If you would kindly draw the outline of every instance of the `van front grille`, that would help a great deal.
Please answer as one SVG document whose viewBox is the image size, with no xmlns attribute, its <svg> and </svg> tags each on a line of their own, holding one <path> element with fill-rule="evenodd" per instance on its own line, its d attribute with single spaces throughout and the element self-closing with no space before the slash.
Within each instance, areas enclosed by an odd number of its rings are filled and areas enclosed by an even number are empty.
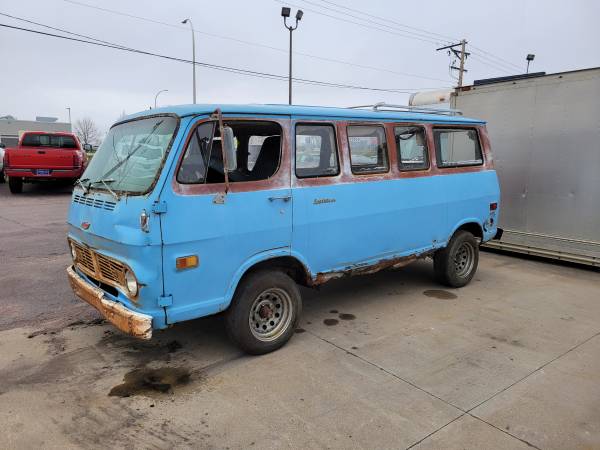
<svg viewBox="0 0 600 450">
<path fill-rule="evenodd" d="M 117 203 L 106 200 L 90 197 L 82 196 L 84 195 L 74 194 L 73 198 L 73 202 L 83 205 L 101 209 L 109 211 L 113 211 Z"/>
<path fill-rule="evenodd" d="M 76 255 L 75 262 L 76 266 L 85 273 L 99 281 L 117 287 L 123 287 L 125 283 L 125 273 L 126 267 L 121 263 L 113 259 L 99 253 L 74 241 L 70 241 L 74 247 Z"/>
</svg>

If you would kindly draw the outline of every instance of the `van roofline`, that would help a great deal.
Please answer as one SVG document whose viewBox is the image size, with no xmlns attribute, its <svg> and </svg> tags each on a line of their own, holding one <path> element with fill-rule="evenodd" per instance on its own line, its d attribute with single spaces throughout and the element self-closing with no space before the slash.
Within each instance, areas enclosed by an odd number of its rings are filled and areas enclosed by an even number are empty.
<svg viewBox="0 0 600 450">
<path fill-rule="evenodd" d="M 486 124 L 483 120 L 445 114 L 426 113 L 407 111 L 378 110 L 368 109 L 335 107 L 275 104 L 190 104 L 171 106 L 148 110 L 132 114 L 119 121 L 120 122 L 131 119 L 160 114 L 175 114 L 180 117 L 212 114 L 219 107 L 223 114 L 258 115 L 284 115 L 302 118 L 313 118 L 317 117 L 325 119 L 350 120 L 377 120 L 407 122 L 426 122 L 450 124 Z"/>
</svg>

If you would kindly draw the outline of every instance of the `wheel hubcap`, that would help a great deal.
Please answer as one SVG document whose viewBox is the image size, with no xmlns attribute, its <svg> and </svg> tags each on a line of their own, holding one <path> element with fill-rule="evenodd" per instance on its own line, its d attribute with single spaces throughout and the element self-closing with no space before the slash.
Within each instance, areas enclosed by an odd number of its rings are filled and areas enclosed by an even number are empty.
<svg viewBox="0 0 600 450">
<path fill-rule="evenodd" d="M 292 302 L 290 297 L 284 290 L 277 288 L 270 288 L 259 294 L 254 301 L 251 307 L 249 318 L 249 323 L 250 329 L 255 337 L 262 341 L 271 341 L 276 339 L 282 335 L 288 328 L 292 319 Z"/>
<path fill-rule="evenodd" d="M 456 274 L 461 277 L 465 277 L 470 273 L 473 268 L 475 259 L 475 248 L 471 244 L 467 242 L 463 242 L 458 248 L 454 256 L 454 261 Z"/>
</svg>

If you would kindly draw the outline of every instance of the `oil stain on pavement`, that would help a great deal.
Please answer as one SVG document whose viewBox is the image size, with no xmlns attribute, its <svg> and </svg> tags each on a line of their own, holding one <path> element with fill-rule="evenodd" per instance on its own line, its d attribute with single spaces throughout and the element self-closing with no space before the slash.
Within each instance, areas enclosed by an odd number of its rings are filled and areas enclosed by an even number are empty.
<svg viewBox="0 0 600 450">
<path fill-rule="evenodd" d="M 457 297 L 458 296 L 448 291 L 435 289 L 433 290 L 425 290 L 422 294 L 428 297 L 433 298 L 444 300 L 456 299 Z"/>
<path fill-rule="evenodd" d="M 125 374 L 123 383 L 112 388 L 108 396 L 128 397 L 141 394 L 148 394 L 156 392 L 163 393 L 169 393 L 173 391 L 173 387 L 188 384 L 190 380 L 190 371 L 184 368 L 177 368 L 166 367 L 162 368 L 154 369 L 147 368 L 135 369 Z"/>
</svg>

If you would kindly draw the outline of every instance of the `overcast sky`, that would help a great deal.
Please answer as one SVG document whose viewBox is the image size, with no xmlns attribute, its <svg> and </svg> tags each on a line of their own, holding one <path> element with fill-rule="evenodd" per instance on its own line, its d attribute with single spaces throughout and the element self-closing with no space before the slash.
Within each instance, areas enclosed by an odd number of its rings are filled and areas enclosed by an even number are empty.
<svg viewBox="0 0 600 450">
<path fill-rule="evenodd" d="M 456 82 L 449 74 L 450 59 L 446 53 L 435 51 L 437 44 L 464 37 L 469 41 L 466 82 L 476 79 L 524 72 L 527 52 L 537 55 L 530 71 L 555 72 L 600 66 L 600 27 L 596 24 L 600 13 L 600 2 L 594 0 L 548 1 L 507 0 L 502 2 L 429 0 L 411 1 L 373 0 L 294 0 L 285 4 L 292 6 L 292 14 L 301 6 L 304 16 L 294 37 L 294 75 L 301 78 L 367 87 L 413 91 L 422 89 L 453 86 Z M 288 32 L 284 29 L 280 13 L 282 2 L 275 0 L 172 0 L 168 1 L 142 0 L 7 0 L 0 3 L 0 12 L 128 47 L 187 59 L 191 59 L 191 32 L 180 20 L 190 17 L 196 29 L 196 56 L 198 61 L 287 76 Z M 32 119 L 36 116 L 55 116 L 67 121 L 66 107 L 71 107 L 73 121 L 86 116 L 92 118 L 104 132 L 123 112 L 130 113 L 150 108 L 157 90 L 169 89 L 159 96 L 159 105 L 192 103 L 192 65 L 8 29 L 0 26 L 0 116 L 9 114 L 21 119 Z M 287 82 L 262 79 L 199 67 L 198 72 L 198 103 L 287 103 Z M 406 103 L 408 94 L 299 85 L 294 86 L 294 104 L 346 106 L 380 101 Z M 0 23 L 53 33 L 57 32 L 0 15 Z M 126 15 L 142 16 L 146 21 Z"/>
</svg>

